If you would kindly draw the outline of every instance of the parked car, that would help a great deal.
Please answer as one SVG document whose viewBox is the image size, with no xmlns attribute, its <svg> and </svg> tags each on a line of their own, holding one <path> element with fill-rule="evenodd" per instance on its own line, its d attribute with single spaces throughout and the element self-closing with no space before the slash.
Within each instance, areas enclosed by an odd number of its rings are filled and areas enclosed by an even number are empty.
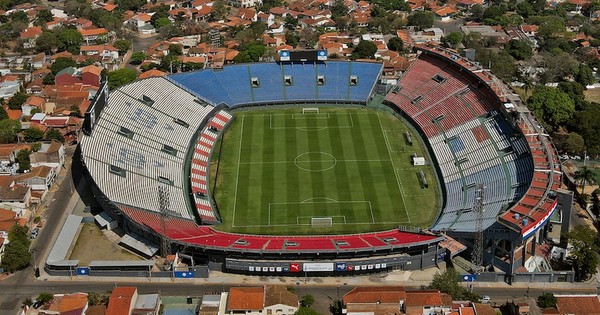
<svg viewBox="0 0 600 315">
<path fill-rule="evenodd" d="M 482 295 L 481 302 L 481 303 L 485 304 L 489 304 L 491 301 L 491 300 L 490 296 L 484 295 L 483 297 Z"/>
</svg>

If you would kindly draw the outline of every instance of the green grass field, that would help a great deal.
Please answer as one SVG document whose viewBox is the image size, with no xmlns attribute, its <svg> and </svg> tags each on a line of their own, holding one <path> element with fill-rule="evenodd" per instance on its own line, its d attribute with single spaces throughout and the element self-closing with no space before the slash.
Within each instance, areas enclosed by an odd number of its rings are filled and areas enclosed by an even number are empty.
<svg viewBox="0 0 600 315">
<path fill-rule="evenodd" d="M 413 166 L 411 162 L 413 151 L 423 157 L 424 149 L 412 131 L 413 146 L 407 143 L 405 132 L 409 129 L 401 120 L 385 112 L 365 109 L 320 108 L 320 112 L 303 114 L 301 108 L 240 111 L 235 113 L 235 119 L 225 133 L 221 152 L 213 155 L 211 176 L 215 176 L 216 160 L 220 159 L 215 198 L 224 222 L 216 228 L 228 231 L 262 234 L 315 234 L 352 233 L 388 229 L 398 225 L 429 226 L 436 217 L 439 206 L 439 196 L 436 177 L 431 166 Z M 331 218 L 332 226 L 312 226 L 312 218 Z M 418 174 L 421 169 L 426 175 L 430 188 L 421 188 Z"/>
</svg>

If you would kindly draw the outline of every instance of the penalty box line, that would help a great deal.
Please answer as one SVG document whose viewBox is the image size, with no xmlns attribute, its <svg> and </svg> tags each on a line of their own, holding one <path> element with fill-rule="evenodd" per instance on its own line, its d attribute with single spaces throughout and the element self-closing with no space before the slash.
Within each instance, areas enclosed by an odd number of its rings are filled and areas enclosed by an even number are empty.
<svg viewBox="0 0 600 315">
<path fill-rule="evenodd" d="M 353 117 L 352 119 L 352 114 L 348 113 L 343 113 L 349 116 L 350 121 L 350 125 L 323 126 L 319 127 L 281 127 L 273 126 L 273 116 L 289 116 L 290 114 L 269 114 L 269 129 L 273 130 L 298 129 L 308 131 L 315 131 L 323 130 L 329 128 L 336 128 L 340 129 L 349 128 L 354 128 Z M 325 118 L 318 118 L 322 120 L 331 119 L 330 114 L 328 113 L 320 113 L 328 116 Z M 295 115 L 308 115 L 306 114 L 291 114 L 292 119 L 293 120 L 301 120 L 296 118 L 295 119 Z M 268 114 L 263 114 L 266 115 Z"/>
<path fill-rule="evenodd" d="M 292 226 L 295 224 L 271 224 L 272 205 L 291 205 L 314 204 L 327 204 L 350 203 L 364 203 L 368 204 L 371 217 L 371 222 L 355 223 L 347 223 L 344 215 L 345 224 L 368 224 L 379 223 L 375 222 L 374 215 L 371 202 L 366 200 L 352 201 L 334 201 L 333 199 L 329 200 L 330 199 L 322 201 L 308 201 L 306 200 L 302 202 L 287 202 L 273 203 L 269 203 L 268 208 L 268 226 Z M 304 217 L 343 217 L 341 216 L 334 216 L 324 215 L 320 216 L 316 215 L 314 216 L 296 216 L 296 222 L 298 222 L 299 218 Z"/>
</svg>

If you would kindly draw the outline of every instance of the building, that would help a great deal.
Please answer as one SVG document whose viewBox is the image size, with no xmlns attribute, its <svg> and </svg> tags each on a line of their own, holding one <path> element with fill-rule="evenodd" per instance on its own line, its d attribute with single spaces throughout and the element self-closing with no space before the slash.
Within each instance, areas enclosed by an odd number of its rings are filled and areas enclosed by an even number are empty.
<svg viewBox="0 0 600 315">
<path fill-rule="evenodd" d="M 108 40 L 109 34 L 108 30 L 104 28 L 93 28 L 85 29 L 79 28 L 78 30 L 79 32 L 83 37 L 84 42 L 88 45 L 95 43 L 104 43 Z"/>
<path fill-rule="evenodd" d="M 162 303 L 159 294 L 152 294 L 138 295 L 136 287 L 116 287 L 112 292 L 109 300 L 108 307 L 105 314 L 108 315 L 155 315 L 159 314 L 160 306 Z"/>
<path fill-rule="evenodd" d="M 42 144 L 39 150 L 35 152 L 30 155 L 31 166 L 35 167 L 40 166 L 46 166 L 52 168 L 57 174 L 60 168 L 64 165 L 65 157 L 65 152 L 64 145 L 59 142 L 55 141 L 46 142 Z"/>
<path fill-rule="evenodd" d="M 69 67 L 62 70 L 57 73 L 55 77 L 55 85 L 60 86 L 69 85 L 73 85 L 79 83 L 96 87 L 99 87 L 101 79 L 101 75 L 102 69 L 94 65 L 90 65 L 85 67 L 79 68 Z"/>
<path fill-rule="evenodd" d="M 291 315 L 295 313 L 299 307 L 299 301 L 296 295 L 288 291 L 285 286 L 264 286 L 262 287 L 238 287 L 230 288 L 227 298 L 227 302 L 224 311 L 227 314 L 244 314 L 249 315 L 254 314 Z M 218 314 L 223 314 L 220 309 Z"/>
<path fill-rule="evenodd" d="M 12 176 L 0 176 L 0 206 L 17 212 L 22 211 L 28 208 L 30 204 L 31 194 L 31 190 L 28 186 L 20 185 L 16 184 Z"/>
<path fill-rule="evenodd" d="M 43 33 L 42 28 L 38 26 L 34 26 L 28 28 L 21 32 L 20 33 L 20 37 L 22 41 L 23 48 L 28 49 L 35 47 L 37 38 Z"/>
<path fill-rule="evenodd" d="M 84 293 L 75 293 L 73 294 L 55 294 L 53 299 L 48 305 L 44 306 L 39 310 L 33 309 L 29 310 L 24 314 L 55 315 L 81 315 L 85 314 L 88 309 L 88 294 Z"/>
<path fill-rule="evenodd" d="M 555 295 L 557 301 L 556 305 L 556 309 L 558 312 L 558 314 L 565 315 L 600 315 L 600 301 L 598 295 Z M 556 312 L 551 314 L 557 314 Z"/>
<path fill-rule="evenodd" d="M 237 7 L 246 8 L 248 8 L 262 5 L 262 0 L 226 0 L 227 4 Z"/>
</svg>

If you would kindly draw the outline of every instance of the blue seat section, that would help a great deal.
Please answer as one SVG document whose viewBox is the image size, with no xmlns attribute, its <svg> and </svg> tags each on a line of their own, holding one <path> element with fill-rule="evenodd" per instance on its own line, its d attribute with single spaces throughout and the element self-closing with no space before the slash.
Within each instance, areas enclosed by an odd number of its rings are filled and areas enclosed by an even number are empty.
<svg viewBox="0 0 600 315">
<path fill-rule="evenodd" d="M 170 75 L 168 78 L 199 96 L 218 105 L 222 103 L 230 104 L 231 100 L 228 94 L 224 92 L 223 88 L 216 75 L 213 71 L 197 71 L 193 72 L 189 72 Z"/>
<path fill-rule="evenodd" d="M 455 154 L 465 149 L 465 145 L 460 136 L 457 136 L 457 137 L 453 139 L 448 143 L 451 150 Z"/>
<path fill-rule="evenodd" d="M 224 69 L 215 71 L 216 78 L 220 83 L 222 90 L 218 92 L 228 94 L 231 101 L 227 104 L 239 104 L 248 103 L 248 101 L 252 101 L 251 83 L 249 74 L 248 65 L 244 64 L 224 67 Z"/>
<path fill-rule="evenodd" d="M 204 70 L 170 75 L 169 79 L 188 89 L 200 97 L 217 104 L 225 103 L 231 107 L 239 105 L 258 103 L 272 103 L 306 101 L 338 101 L 367 102 L 382 69 L 382 65 L 378 63 L 350 62 L 341 61 L 330 61 L 326 63 L 310 64 L 288 64 L 266 63 L 244 64 L 227 66 L 220 70 Z M 292 76 L 293 85 L 285 86 L 283 82 L 284 75 Z M 358 83 L 354 86 L 349 85 L 350 74 L 358 76 Z M 251 88 L 251 77 L 258 77 L 260 87 Z M 325 75 L 325 84 L 321 86 L 317 85 L 317 75 Z"/>
<path fill-rule="evenodd" d="M 282 71 L 278 64 L 270 63 L 261 63 L 257 64 L 250 65 L 250 76 L 259 78 L 259 88 L 253 88 L 254 98 L 254 102 L 260 103 L 279 102 L 283 102 L 284 91 L 283 76 Z"/>
<path fill-rule="evenodd" d="M 329 62 L 325 64 L 319 64 L 317 75 L 323 75 L 326 83 L 318 86 L 318 98 L 321 100 L 335 101 L 342 100 L 349 100 L 349 87 L 350 63 L 346 62 Z"/>
<path fill-rule="evenodd" d="M 351 62 L 351 68 L 350 75 L 354 75 L 358 76 L 358 84 L 354 86 L 349 86 L 350 91 L 349 95 L 351 99 L 367 99 L 370 95 L 382 69 L 382 65 L 374 63 L 369 63 Z M 346 80 L 349 81 L 349 76 L 347 76 Z"/>
<path fill-rule="evenodd" d="M 316 82 L 316 66 L 313 64 L 297 64 L 285 64 L 283 67 L 284 75 L 291 75 L 292 79 L 292 85 L 288 86 L 284 86 L 285 92 L 285 101 L 296 101 L 315 100 L 317 99 L 316 90 L 317 85 Z"/>
</svg>

